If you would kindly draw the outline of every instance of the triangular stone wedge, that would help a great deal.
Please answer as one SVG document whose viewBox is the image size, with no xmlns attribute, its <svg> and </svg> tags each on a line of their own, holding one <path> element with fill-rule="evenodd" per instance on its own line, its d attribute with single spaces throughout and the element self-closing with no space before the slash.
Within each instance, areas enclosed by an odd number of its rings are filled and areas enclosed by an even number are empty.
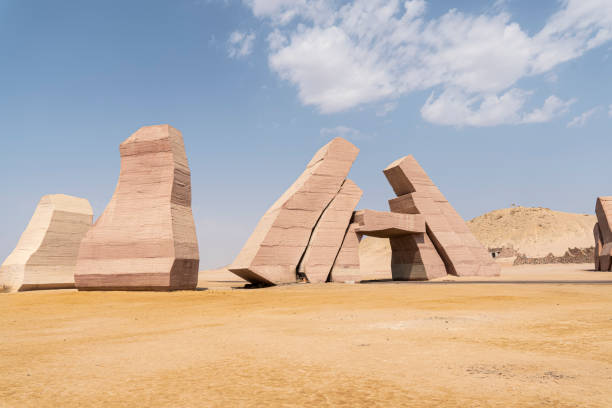
<svg viewBox="0 0 612 408">
<path fill-rule="evenodd" d="M 388 201 L 391 211 L 410 214 L 421 214 L 425 216 L 428 235 L 445 264 L 449 274 L 460 276 L 496 276 L 500 274 L 500 267 L 494 261 L 488 252 L 473 235 L 462 218 L 451 205 L 415 159 L 410 155 L 397 160 L 389 165 L 383 172 L 399 198 Z"/>
</svg>

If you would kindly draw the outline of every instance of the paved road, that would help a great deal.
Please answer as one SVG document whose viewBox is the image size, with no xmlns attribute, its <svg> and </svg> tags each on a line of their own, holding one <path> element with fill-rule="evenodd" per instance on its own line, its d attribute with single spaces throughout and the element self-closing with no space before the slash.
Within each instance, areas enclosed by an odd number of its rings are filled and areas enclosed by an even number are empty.
<svg viewBox="0 0 612 408">
<path fill-rule="evenodd" d="M 381 280 L 376 281 L 365 281 L 360 284 L 378 284 L 382 283 L 387 284 L 402 284 L 425 285 L 449 285 L 484 284 L 570 284 L 593 285 L 612 285 L 612 280 L 511 280 L 489 281 L 403 281 Z"/>
</svg>

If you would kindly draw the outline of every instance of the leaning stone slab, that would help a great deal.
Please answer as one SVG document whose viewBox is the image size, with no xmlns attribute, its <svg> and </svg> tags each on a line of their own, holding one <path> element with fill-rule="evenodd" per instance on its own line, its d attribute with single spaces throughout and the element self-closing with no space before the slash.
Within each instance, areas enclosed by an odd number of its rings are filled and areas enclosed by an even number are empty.
<svg viewBox="0 0 612 408">
<path fill-rule="evenodd" d="M 0 267 L 0 287 L 2 291 L 11 292 L 39 289 L 74 288 L 74 274 L 80 242 L 91 226 L 93 214 L 91 206 L 86 199 L 60 194 L 42 196 L 30 221 L 22 235 L 16 247 Z"/>
<path fill-rule="evenodd" d="M 414 214 L 403 214 L 399 213 L 370 210 L 360 210 L 355 213 L 354 221 L 359 225 L 357 232 L 364 235 L 381 238 L 389 238 L 395 236 L 400 236 L 408 234 L 422 234 L 426 232 L 425 223 L 425 219 L 422 215 Z"/>
<path fill-rule="evenodd" d="M 191 177 L 181 132 L 168 125 L 142 127 L 120 145 L 121 169 L 116 190 L 104 212 L 87 234 L 81 244 L 75 277 L 76 285 L 79 290 L 166 290 L 195 289 L 198 277 L 199 254 L 195 227 L 191 207 Z"/>
<path fill-rule="evenodd" d="M 412 214 L 424 214 L 426 221 L 428 234 L 447 267 L 448 273 L 460 276 L 471 276 L 475 275 L 490 276 L 500 275 L 500 267 L 493 261 L 488 252 L 473 235 L 462 218 L 454 209 L 414 158 L 410 155 L 395 161 L 383 171 L 398 197 L 390 202 L 391 211 Z"/>
<path fill-rule="evenodd" d="M 315 226 L 308 245 L 297 271 L 304 274 L 310 283 L 321 283 L 327 281 L 333 265 L 343 241 L 354 210 L 362 195 L 362 190 L 351 180 L 347 179 L 336 196 L 325 210 Z"/>
<path fill-rule="evenodd" d="M 594 257 L 595 269 L 596 271 L 600 270 L 600 257 L 602 250 L 603 245 L 602 242 L 601 238 L 601 234 L 598 223 L 595 223 L 593 232 L 594 234 L 594 239 L 595 243 L 594 248 Z"/>
<path fill-rule="evenodd" d="M 272 205 L 260 220 L 254 231 L 228 270 L 252 283 L 267 284 L 296 283 L 298 265 L 310 241 L 313 230 L 322 214 L 339 192 L 360 149 L 342 138 L 336 138 L 320 149 L 309 163 L 304 171 L 288 190 Z"/>
<path fill-rule="evenodd" d="M 360 224 L 355 223 L 351 223 L 347 230 L 340 249 L 333 265 L 329 280 L 332 282 L 346 283 L 347 282 L 359 282 L 364 278 L 360 268 L 359 247 L 359 243 L 361 238 L 361 234 L 357 233 L 356 230 Z"/>
<path fill-rule="evenodd" d="M 597 198 L 595 211 L 600 230 L 601 238 L 603 244 L 612 243 L 612 196 L 608 196 L 606 197 L 599 197 Z"/>
</svg>

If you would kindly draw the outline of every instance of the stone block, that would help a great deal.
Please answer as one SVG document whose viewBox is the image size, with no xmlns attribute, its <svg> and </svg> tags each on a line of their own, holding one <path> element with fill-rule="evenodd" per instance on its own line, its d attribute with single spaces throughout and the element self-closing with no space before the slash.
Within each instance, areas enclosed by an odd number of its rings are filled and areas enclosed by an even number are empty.
<svg viewBox="0 0 612 408">
<path fill-rule="evenodd" d="M 80 290 L 166 290 L 195 289 L 197 284 L 199 260 L 198 246 L 191 206 L 191 178 L 182 135 L 178 130 L 168 125 L 142 127 L 120 145 L 121 169 L 116 189 L 104 212 L 89 231 L 81 243 L 75 276 L 76 287 Z"/>
<path fill-rule="evenodd" d="M 425 233 L 425 219 L 422 215 L 406 214 L 369 210 L 360 210 L 355 213 L 354 221 L 359 225 L 356 232 L 366 235 L 381 238 L 387 238 L 409 234 L 421 233 Z"/>
<path fill-rule="evenodd" d="M 360 234 L 356 233 L 359 224 L 351 223 L 348 228 L 337 256 L 333 265 L 329 280 L 333 282 L 360 282 L 362 279 L 362 273 L 360 268 L 359 251 Z"/>
<path fill-rule="evenodd" d="M 391 267 L 393 280 L 427 280 L 442 277 L 447 275 L 446 267 L 427 234 L 412 234 L 394 237 L 389 238 L 392 252 Z"/>
<path fill-rule="evenodd" d="M 4 291 L 11 292 L 38 289 L 75 288 L 74 276 L 80 244 L 87 231 L 91 228 L 93 213 L 91 206 L 86 199 L 60 194 L 55 194 L 42 197 L 16 247 L 0 267 L 0 288 Z"/>
</svg>

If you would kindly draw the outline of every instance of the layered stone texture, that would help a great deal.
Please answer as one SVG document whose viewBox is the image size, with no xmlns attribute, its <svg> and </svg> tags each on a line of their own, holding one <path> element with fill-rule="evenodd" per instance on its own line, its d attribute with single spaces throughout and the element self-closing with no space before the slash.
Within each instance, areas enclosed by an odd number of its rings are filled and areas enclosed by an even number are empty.
<svg viewBox="0 0 612 408">
<path fill-rule="evenodd" d="M 418 262 L 424 259 L 430 259 L 428 246 L 430 240 L 444 264 L 447 273 L 459 276 L 498 276 L 501 268 L 492 259 L 488 252 L 473 235 L 464 221 L 413 157 L 409 155 L 393 162 L 383 171 L 398 197 L 389 201 L 389 205 L 392 212 L 408 214 L 420 214 L 424 216 L 426 225 L 426 235 L 421 242 L 411 242 L 412 248 L 419 248 Z M 438 267 L 432 267 L 432 273 L 424 272 L 426 276 L 439 275 Z M 427 268 L 427 264 L 419 264 L 417 269 Z M 439 264 L 435 261 L 431 265 Z"/>
<path fill-rule="evenodd" d="M 409 234 L 420 234 L 425 233 L 425 218 L 421 215 L 403 214 L 397 213 L 369 210 L 360 210 L 355 213 L 354 220 L 359 226 L 356 231 L 363 235 L 367 235 L 382 238 L 387 238 Z"/>
<path fill-rule="evenodd" d="M 305 170 L 289 189 L 272 205 L 260 220 L 254 231 L 229 269 L 243 279 L 256 284 L 276 284 L 296 282 L 300 262 L 305 258 L 303 269 L 306 278 L 311 277 L 315 281 L 325 281 L 333 262 L 323 266 L 323 259 L 328 260 L 334 251 L 338 252 L 341 241 L 337 239 L 342 222 L 346 231 L 347 224 L 342 221 L 350 217 L 358 194 L 352 183 L 347 184 L 345 190 L 337 202 L 333 203 L 344 185 L 349 171 L 359 151 L 353 144 L 341 138 L 336 138 L 320 149 L 308 164 Z M 324 217 L 322 227 L 317 227 L 326 210 L 331 207 L 329 213 Z M 313 247 L 306 259 L 305 253 L 308 246 Z"/>
<path fill-rule="evenodd" d="M 86 235 L 81 243 L 75 275 L 76 286 L 80 290 L 167 290 L 196 289 L 198 275 L 199 253 L 194 222 L 191 207 L 191 177 L 182 136 L 178 130 L 168 125 L 142 127 L 120 145 L 121 167 L 118 184 L 111 200 L 103 213 Z"/>
<path fill-rule="evenodd" d="M 600 267 L 600 257 L 602 250 L 603 245 L 599 228 L 599 223 L 595 223 L 593 231 L 595 244 L 594 245 L 594 256 L 595 270 L 601 270 Z"/>
<path fill-rule="evenodd" d="M 86 199 L 60 194 L 42 196 L 31 219 L 20 238 L 16 247 L 0 267 L 0 290 L 7 292 L 11 292 L 40 289 L 74 288 L 74 276 L 80 242 L 91 227 L 93 214 L 90 203 Z"/>
<path fill-rule="evenodd" d="M 426 233 L 391 237 L 390 244 L 392 252 L 391 261 L 391 265 L 392 279 L 400 281 L 407 280 L 428 280 L 442 277 L 447 275 L 447 271 L 444 263 L 439 255 L 429 237 Z"/>
<path fill-rule="evenodd" d="M 311 236 L 310 242 L 298 267 L 298 272 L 304 274 L 310 283 L 319 283 L 327 281 L 333 265 L 343 241 L 354 210 L 362 195 L 362 190 L 351 180 L 347 178 L 338 193 L 324 211 L 316 225 Z"/>
<path fill-rule="evenodd" d="M 395 212 L 387 212 L 368 210 L 360 210 L 355 213 L 354 218 L 355 222 L 358 226 L 356 230 L 357 234 L 389 239 L 392 252 L 391 261 L 392 280 L 426 280 L 446 276 L 446 269 L 444 264 L 426 233 L 425 216 L 418 214 L 407 214 Z"/>
<path fill-rule="evenodd" d="M 332 282 L 346 283 L 347 282 L 360 282 L 362 279 L 362 272 L 360 268 L 359 248 L 359 244 L 362 235 L 356 231 L 359 226 L 357 223 L 350 223 L 342 242 L 340 249 L 333 265 L 329 280 Z"/>
<path fill-rule="evenodd" d="M 606 197 L 599 197 L 597 198 L 595 211 L 597 219 L 594 229 L 595 249 L 595 270 L 604 271 L 610 271 L 612 264 L 612 231 L 611 227 L 612 223 L 612 196 L 608 196 Z"/>
<path fill-rule="evenodd" d="M 391 212 L 367 210 L 353 211 L 363 192 L 346 177 L 359 149 L 338 137 L 319 150 L 298 179 L 274 204 L 260 220 L 255 230 L 229 269 L 242 278 L 254 284 L 270 284 L 293 283 L 301 279 L 312 283 L 329 282 L 357 282 L 370 275 L 360 268 L 359 243 L 363 235 L 389 239 L 392 251 L 391 262 L 392 277 L 396 280 L 424 280 L 442 277 L 449 273 L 460 276 L 484 276 L 499 275 L 499 266 L 495 264 L 488 252 L 474 237 L 464 221 L 442 194 L 412 156 L 407 156 L 392 163 L 383 171 L 398 197 L 389 201 Z"/>
</svg>

